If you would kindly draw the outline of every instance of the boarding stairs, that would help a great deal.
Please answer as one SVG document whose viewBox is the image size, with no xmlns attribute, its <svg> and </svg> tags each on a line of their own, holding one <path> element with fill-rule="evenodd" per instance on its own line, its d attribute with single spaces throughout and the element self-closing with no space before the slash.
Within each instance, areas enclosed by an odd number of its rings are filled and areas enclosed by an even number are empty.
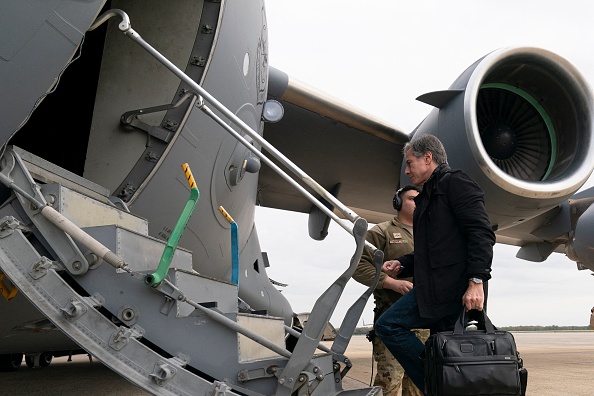
<svg viewBox="0 0 594 396">
<path fill-rule="evenodd" d="M 50 321 L 90 354 L 134 384 L 155 395 L 340 395 L 344 396 L 381 395 L 380 387 L 344 390 L 341 383 L 352 364 L 344 353 L 373 287 L 368 288 L 348 311 L 331 348 L 325 347 L 319 342 L 345 286 L 355 270 L 366 242 L 367 222 L 352 212 L 285 158 L 220 103 L 148 45 L 132 30 L 126 15 L 117 9 L 100 16 L 92 29 L 113 16 L 122 17 L 121 30 L 163 63 L 199 93 L 197 105 L 249 149 L 254 147 L 209 109 L 204 98 L 282 162 L 343 213 L 353 223 L 349 228 L 329 209 L 296 183 L 291 182 L 327 215 L 353 234 L 357 247 L 348 267 L 317 300 L 302 333 L 284 325 L 284 320 L 251 310 L 239 301 L 236 284 L 203 276 L 192 269 L 192 253 L 176 247 L 164 277 L 157 282 L 147 282 L 155 272 L 167 242 L 148 236 L 148 222 L 128 212 L 124 203 L 113 200 L 98 186 L 12 146 L 3 153 L 0 181 L 11 194 L 0 208 L 0 270 Z M 285 338 L 290 335 L 299 338 L 292 352 L 285 348 Z M 382 252 L 376 250 L 374 261 L 377 270 L 376 283 L 383 258 Z M 256 150 L 254 154 L 282 173 L 278 167 Z"/>
<path fill-rule="evenodd" d="M 0 266 L 3 273 L 49 320 L 90 354 L 136 385 L 156 395 L 377 395 L 378 388 L 342 390 L 342 379 L 351 366 L 344 352 L 368 296 L 362 296 L 352 308 L 359 315 L 348 315 L 352 323 L 343 323 L 332 348 L 324 348 L 319 342 L 339 294 L 352 272 L 348 269 L 316 303 L 302 334 L 284 325 L 284 319 L 239 308 L 237 285 L 202 276 L 192 269 L 192 253 L 177 247 L 164 280 L 157 287 L 148 285 L 145 278 L 156 270 L 166 242 L 149 236 L 147 222 L 101 196 L 101 188 L 54 166 L 50 168 L 42 159 L 13 146 L 4 153 L 1 181 L 12 188 L 12 194 L 0 208 Z M 40 212 L 41 205 L 52 208 L 67 222 L 80 229 L 84 237 L 69 235 Z M 358 251 L 349 268 L 354 270 L 363 247 L 366 223 L 362 220 L 354 230 Z M 300 337 L 292 353 L 285 348 L 286 334 Z M 105 248 L 103 252 L 96 249 L 97 244 Z"/>
</svg>

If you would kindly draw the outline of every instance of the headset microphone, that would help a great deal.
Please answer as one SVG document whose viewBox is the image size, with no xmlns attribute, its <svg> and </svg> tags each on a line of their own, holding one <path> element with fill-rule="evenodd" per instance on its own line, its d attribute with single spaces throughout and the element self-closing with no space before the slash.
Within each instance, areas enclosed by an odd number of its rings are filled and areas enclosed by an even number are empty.
<svg viewBox="0 0 594 396">
<path fill-rule="evenodd" d="M 401 188 L 396 191 L 396 192 L 393 199 L 393 206 L 395 210 L 400 211 L 402 208 L 402 199 L 400 195 L 403 189 L 404 188 Z"/>
</svg>

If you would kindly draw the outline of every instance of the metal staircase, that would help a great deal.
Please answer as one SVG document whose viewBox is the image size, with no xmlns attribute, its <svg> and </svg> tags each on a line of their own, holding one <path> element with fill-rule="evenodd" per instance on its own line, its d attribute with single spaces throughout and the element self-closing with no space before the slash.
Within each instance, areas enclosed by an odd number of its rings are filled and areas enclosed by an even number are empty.
<svg viewBox="0 0 594 396">
<path fill-rule="evenodd" d="M 45 173 L 46 184 L 39 186 L 27 168 L 35 169 L 39 173 L 42 168 L 34 157 L 15 148 L 5 152 L 4 163 L 13 164 L 3 170 L 4 181 L 33 200 L 45 202 L 83 232 L 89 239 L 103 247 L 124 263 L 117 268 L 100 258 L 85 244 L 75 241 L 65 232 L 44 218 L 39 207 L 17 191 L 0 207 L 0 268 L 18 290 L 56 326 L 93 356 L 138 386 L 154 394 L 165 395 L 271 395 L 275 394 L 358 395 L 376 394 L 378 388 L 349 391 L 341 390 L 341 381 L 347 370 L 341 370 L 341 364 L 349 361 L 343 354 L 347 344 L 340 343 L 326 352 L 317 350 L 320 338 L 343 288 L 357 264 L 367 226 L 363 219 L 354 227 L 358 247 L 349 268 L 318 301 L 293 353 L 285 349 L 285 327 L 283 319 L 259 313 L 238 312 L 237 285 L 202 276 L 192 269 L 191 252 L 177 248 L 164 280 L 155 287 L 148 286 L 144 279 L 156 270 L 166 243 L 147 235 L 147 222 L 109 203 L 108 197 L 91 197 L 88 188 L 72 182 L 69 188 L 50 179 L 65 180 L 63 176 Z M 341 333 L 354 325 L 346 323 L 341 328 Z M 30 161 L 22 161 L 19 152 Z"/>
<path fill-rule="evenodd" d="M 203 276 L 192 269 L 192 252 L 177 248 L 172 254 L 170 265 L 156 267 L 168 244 L 149 236 L 147 221 L 130 214 L 121 202 L 114 204 L 101 187 L 54 166 L 50 167 L 41 159 L 16 148 L 9 149 L 3 154 L 0 181 L 10 194 L 0 209 L 0 269 L 42 314 L 85 350 L 131 382 L 153 394 L 170 395 L 381 395 L 381 387 L 352 390 L 342 390 L 342 379 L 350 367 L 350 362 L 344 353 L 366 302 L 375 286 L 370 287 L 351 307 L 331 348 L 325 348 L 318 343 L 348 280 L 354 272 L 366 242 L 367 223 L 320 186 L 149 45 L 131 28 L 127 16 L 119 10 L 112 10 L 99 17 L 91 30 L 115 15 L 123 18 L 118 27 L 196 91 L 197 106 L 289 181 L 326 214 L 354 236 L 356 248 L 348 267 L 317 301 L 301 335 L 285 326 L 283 319 L 239 308 L 237 285 Z M 341 222 L 335 214 L 289 177 L 207 107 L 203 98 L 250 136 L 353 222 L 350 226 Z M 288 333 L 299 338 L 293 351 L 286 350 L 285 338 Z M 374 259 L 378 277 L 384 254 L 377 250 Z M 157 270 L 163 275 L 154 279 Z"/>
</svg>

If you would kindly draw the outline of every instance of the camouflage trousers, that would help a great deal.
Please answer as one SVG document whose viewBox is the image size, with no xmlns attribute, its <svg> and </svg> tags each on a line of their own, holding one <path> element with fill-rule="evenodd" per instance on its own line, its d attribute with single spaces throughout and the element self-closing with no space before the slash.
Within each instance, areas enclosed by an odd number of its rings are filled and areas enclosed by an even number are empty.
<svg viewBox="0 0 594 396">
<path fill-rule="evenodd" d="M 422 396 L 423 394 L 406 374 L 398 362 L 387 349 L 379 337 L 375 337 L 372 341 L 373 349 L 373 354 L 377 367 L 377 371 L 373 385 L 382 387 L 384 396 Z M 429 338 L 429 329 L 414 329 L 412 330 L 423 343 Z"/>
</svg>

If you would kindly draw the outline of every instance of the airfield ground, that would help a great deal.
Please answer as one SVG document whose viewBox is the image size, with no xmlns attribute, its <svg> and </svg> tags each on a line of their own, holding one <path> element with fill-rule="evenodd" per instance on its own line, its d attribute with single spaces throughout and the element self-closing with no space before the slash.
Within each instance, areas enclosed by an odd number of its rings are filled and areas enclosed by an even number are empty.
<svg viewBox="0 0 594 396">
<path fill-rule="evenodd" d="M 561 395 L 582 396 L 594 396 L 594 332 L 580 332 L 513 333 L 519 350 L 529 373 L 527 396 L 557 396 Z M 47 395 L 126 396 L 148 395 L 148 393 L 136 387 L 95 360 L 91 363 L 86 355 L 73 356 L 72 362 L 68 362 L 66 357 L 55 359 L 48 367 L 31 369 L 24 364 L 19 370 L 11 373 L 0 373 L 0 383 L 2 383 L 2 392 L 12 395 L 43 396 Z M 350 389 L 369 385 L 372 371 L 371 344 L 362 336 L 354 336 L 350 343 L 346 355 L 353 361 L 353 367 L 348 373 L 343 383 L 345 389 Z"/>
</svg>

